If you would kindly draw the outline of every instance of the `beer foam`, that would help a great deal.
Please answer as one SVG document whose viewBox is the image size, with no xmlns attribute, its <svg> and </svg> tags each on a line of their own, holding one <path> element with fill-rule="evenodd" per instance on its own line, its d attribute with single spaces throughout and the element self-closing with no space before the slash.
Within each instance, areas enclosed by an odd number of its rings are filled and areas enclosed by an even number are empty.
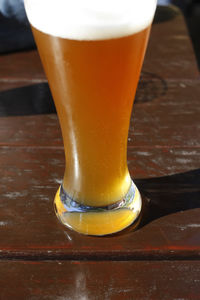
<svg viewBox="0 0 200 300">
<path fill-rule="evenodd" d="M 25 7 L 29 21 L 33 27 L 45 33 L 58 37 L 79 40 L 98 40 L 122 37 L 136 33 L 148 27 L 152 22 L 156 7 L 156 0 L 24 0 L 25 3 Z"/>
</svg>

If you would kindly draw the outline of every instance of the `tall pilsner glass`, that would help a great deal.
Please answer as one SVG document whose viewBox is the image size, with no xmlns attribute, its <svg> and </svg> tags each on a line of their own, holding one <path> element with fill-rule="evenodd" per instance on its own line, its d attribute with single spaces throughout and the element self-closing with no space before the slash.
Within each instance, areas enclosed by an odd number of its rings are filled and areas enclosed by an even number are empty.
<svg viewBox="0 0 200 300">
<path fill-rule="evenodd" d="M 49 84 L 55 103 L 63 136 L 66 164 L 63 181 L 54 199 L 56 214 L 62 223 L 80 233 L 92 235 L 106 235 L 122 230 L 134 222 L 139 216 L 141 209 L 141 196 L 130 176 L 127 165 L 127 139 L 132 106 L 148 40 L 150 29 L 156 6 L 156 0 L 25 0 L 25 7 Z"/>
</svg>

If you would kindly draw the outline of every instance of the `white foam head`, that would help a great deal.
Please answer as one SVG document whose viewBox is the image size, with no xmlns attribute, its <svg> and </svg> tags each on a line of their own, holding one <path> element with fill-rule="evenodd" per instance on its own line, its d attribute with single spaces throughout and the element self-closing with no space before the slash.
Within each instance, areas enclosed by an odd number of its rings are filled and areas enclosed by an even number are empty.
<svg viewBox="0 0 200 300">
<path fill-rule="evenodd" d="M 59 37 L 80 40 L 98 40 L 114 38 L 126 36 L 141 31 L 151 24 L 155 11 L 157 0 L 24 0 L 27 14 L 30 23 L 37 29 L 48 34 Z"/>
</svg>

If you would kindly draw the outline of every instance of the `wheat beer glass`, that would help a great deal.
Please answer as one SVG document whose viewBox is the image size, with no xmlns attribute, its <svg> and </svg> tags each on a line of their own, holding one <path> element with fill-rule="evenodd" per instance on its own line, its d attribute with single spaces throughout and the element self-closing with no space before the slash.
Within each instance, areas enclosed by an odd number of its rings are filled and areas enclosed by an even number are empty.
<svg viewBox="0 0 200 300">
<path fill-rule="evenodd" d="M 156 6 L 156 0 L 25 0 L 25 7 L 32 29 L 41 59 L 55 103 L 60 123 L 63 138 L 66 164 L 62 184 L 58 190 L 54 201 L 56 214 L 62 223 L 68 227 L 80 233 L 91 235 L 105 235 L 120 231 L 134 222 L 139 216 L 141 209 L 141 196 L 129 173 L 127 165 L 127 139 L 132 106 L 144 57 L 152 21 Z"/>
</svg>

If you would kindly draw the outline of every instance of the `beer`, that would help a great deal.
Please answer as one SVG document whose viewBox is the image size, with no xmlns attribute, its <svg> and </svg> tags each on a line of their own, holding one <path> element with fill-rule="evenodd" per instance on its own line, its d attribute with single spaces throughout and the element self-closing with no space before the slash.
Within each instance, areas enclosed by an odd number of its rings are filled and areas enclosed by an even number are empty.
<svg viewBox="0 0 200 300">
<path fill-rule="evenodd" d="M 134 11 L 133 17 L 128 8 L 123 12 L 121 1 L 107 1 L 111 6 L 106 7 L 104 1 L 100 4 L 96 1 L 63 1 L 43 0 L 37 5 L 38 0 L 25 0 L 26 7 L 41 59 L 47 76 L 58 114 L 64 142 L 66 165 L 62 188 L 67 197 L 77 204 L 95 208 L 110 206 L 125 198 L 132 184 L 127 165 L 127 141 L 130 116 L 134 97 L 148 40 L 152 18 L 155 8 L 155 0 L 126 1 Z M 66 213 L 66 209 L 63 203 L 59 203 L 59 197 L 57 193 L 56 204 L 58 214 Z M 74 212 L 73 216 L 68 216 L 68 226 L 70 217 L 71 227 L 76 227 L 73 220 L 80 217 L 80 212 Z M 36 9 L 41 12 L 46 3 L 47 11 L 43 12 L 43 19 L 33 14 Z M 129 211 L 124 218 L 132 222 L 133 214 Z M 61 14 L 59 19 L 56 8 L 62 4 L 64 9 L 58 9 Z M 81 219 L 88 218 L 85 212 L 81 212 Z M 142 10 L 142 3 L 147 5 L 144 14 Z M 118 224 L 117 228 L 121 226 L 118 217 L 114 223 Z M 118 210 L 117 215 L 124 214 L 125 209 L 122 213 Z M 77 11 L 80 19 L 75 19 Z M 84 232 L 79 225 L 78 231 Z M 94 222 L 96 212 L 92 214 Z M 67 16 L 63 12 L 65 7 Z M 141 201 L 139 195 L 138 191 L 138 201 Z M 63 19 L 65 15 L 66 25 Z M 55 21 L 51 18 L 56 16 Z M 80 5 L 79 10 L 76 5 Z"/>
<path fill-rule="evenodd" d="M 149 31 L 149 27 L 144 30 L 131 36 L 108 40 L 98 41 L 77 41 L 50 36 L 33 28 L 33 32 L 50 86 L 60 120 L 66 154 L 66 169 L 63 182 L 63 186 L 70 196 L 89 206 L 103 206 L 116 202 L 126 194 L 130 186 L 130 178 L 127 167 L 126 153 L 127 145 L 127 137 L 132 104 L 140 72 Z"/>
</svg>

